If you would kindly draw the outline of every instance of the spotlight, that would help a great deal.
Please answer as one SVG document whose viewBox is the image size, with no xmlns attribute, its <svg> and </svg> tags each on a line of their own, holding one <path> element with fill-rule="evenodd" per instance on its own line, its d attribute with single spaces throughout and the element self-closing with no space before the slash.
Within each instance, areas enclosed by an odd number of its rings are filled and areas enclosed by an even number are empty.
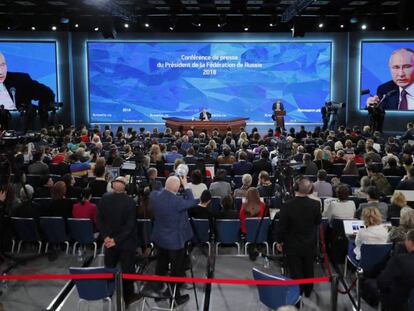
<svg viewBox="0 0 414 311">
<path fill-rule="evenodd" d="M 362 24 L 361 27 L 362 30 L 366 30 L 367 29 L 367 25 L 366 24 Z"/>
<path fill-rule="evenodd" d="M 31 27 L 32 31 L 35 31 L 36 29 L 37 28 L 33 26 Z"/>
<path fill-rule="evenodd" d="M 127 28 L 125 29 L 129 28 L 129 24 L 127 23 L 125 23 L 124 26 L 124 28 Z"/>
<path fill-rule="evenodd" d="M 383 25 L 381 29 L 383 30 L 386 30 L 386 27 L 384 26 Z"/>
<path fill-rule="evenodd" d="M 145 23 L 144 25 L 147 29 L 148 27 L 149 29 L 150 25 L 149 23 Z"/>
<path fill-rule="evenodd" d="M 408 27 L 405 28 L 406 32 L 407 31 L 411 29 Z"/>
<path fill-rule="evenodd" d="M 244 31 L 249 31 L 249 27 L 247 26 L 245 26 L 244 29 Z"/>
<path fill-rule="evenodd" d="M 340 28 L 343 29 L 344 27 L 343 23 L 342 25 L 341 23 Z"/>
<path fill-rule="evenodd" d="M 324 24 L 323 23 L 319 23 L 318 27 L 320 28 L 320 29 L 324 27 Z"/>
<path fill-rule="evenodd" d="M 173 26 L 169 26 L 169 30 L 173 31 L 174 29 L 174 27 Z"/>
<path fill-rule="evenodd" d="M 79 27 L 79 24 L 75 24 L 74 27 L 77 28 Z"/>
<path fill-rule="evenodd" d="M 94 30 L 95 32 L 99 31 L 99 27 L 95 27 Z"/>
<path fill-rule="evenodd" d="M 56 31 L 57 29 L 57 27 L 55 26 L 53 26 L 51 27 L 52 31 Z"/>
</svg>

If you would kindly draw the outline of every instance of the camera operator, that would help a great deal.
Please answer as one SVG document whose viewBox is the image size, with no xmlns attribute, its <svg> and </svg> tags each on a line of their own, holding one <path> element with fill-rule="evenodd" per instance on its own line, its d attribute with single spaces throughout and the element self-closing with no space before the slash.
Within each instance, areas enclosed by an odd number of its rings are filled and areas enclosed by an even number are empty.
<svg viewBox="0 0 414 311">
<path fill-rule="evenodd" d="M 169 263 L 171 266 L 170 276 L 185 276 L 184 268 L 185 254 L 185 243 L 192 238 L 192 231 L 188 216 L 187 210 L 196 205 L 198 203 L 194 199 L 191 189 L 189 189 L 186 175 L 183 174 L 178 176 L 170 176 L 166 181 L 165 188 L 160 191 L 153 191 L 150 195 L 149 204 L 154 216 L 154 225 L 152 233 L 152 240 L 156 245 L 158 249 L 158 254 L 155 273 L 158 275 L 167 275 Z M 189 295 L 180 295 L 180 283 L 177 283 L 177 288 L 175 298 L 178 305 L 185 303 L 189 300 Z M 170 296 L 163 291 L 162 284 L 152 284 L 148 286 L 156 293 L 163 297 Z M 178 195 L 180 186 L 184 187 L 183 195 Z"/>
</svg>

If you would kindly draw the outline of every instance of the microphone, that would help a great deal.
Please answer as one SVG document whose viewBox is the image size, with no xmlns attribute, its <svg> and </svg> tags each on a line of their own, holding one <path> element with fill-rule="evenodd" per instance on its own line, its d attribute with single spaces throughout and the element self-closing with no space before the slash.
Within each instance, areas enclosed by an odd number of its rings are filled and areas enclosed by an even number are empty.
<svg viewBox="0 0 414 311">
<path fill-rule="evenodd" d="M 370 89 L 364 89 L 360 91 L 360 94 L 361 96 L 365 95 L 370 94 Z"/>
<path fill-rule="evenodd" d="M 395 90 L 392 90 L 383 95 L 383 96 L 379 103 L 380 104 L 387 98 L 393 95 L 399 91 L 397 89 L 393 89 Z"/>
<path fill-rule="evenodd" d="M 13 101 L 15 107 L 16 109 L 16 101 L 15 99 L 16 89 L 15 87 L 12 87 L 11 86 L 10 91 L 12 95 Z"/>
</svg>

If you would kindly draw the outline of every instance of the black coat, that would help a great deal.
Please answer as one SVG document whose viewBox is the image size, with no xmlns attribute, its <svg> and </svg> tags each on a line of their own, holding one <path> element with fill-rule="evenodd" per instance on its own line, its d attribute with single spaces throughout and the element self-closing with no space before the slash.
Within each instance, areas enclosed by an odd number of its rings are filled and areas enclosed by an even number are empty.
<svg viewBox="0 0 414 311">
<path fill-rule="evenodd" d="M 15 72 L 8 72 L 5 80 L 4 84 L 9 93 L 11 98 L 13 99 L 12 89 L 14 88 L 15 94 L 16 108 L 19 110 L 23 110 L 31 107 L 32 100 L 39 100 L 39 108 L 48 111 L 50 103 L 54 103 L 55 99 L 55 95 L 51 89 L 45 85 L 38 82 L 32 79 L 29 74 L 25 73 Z"/>
</svg>

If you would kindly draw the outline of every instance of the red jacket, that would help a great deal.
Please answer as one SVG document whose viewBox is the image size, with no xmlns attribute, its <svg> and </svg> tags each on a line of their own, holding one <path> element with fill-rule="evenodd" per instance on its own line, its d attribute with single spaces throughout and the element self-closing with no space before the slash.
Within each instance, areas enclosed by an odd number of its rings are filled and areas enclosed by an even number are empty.
<svg viewBox="0 0 414 311">
<path fill-rule="evenodd" d="M 245 234 L 247 233 L 246 224 L 246 217 L 244 203 L 243 203 L 240 210 L 240 221 L 241 231 L 244 235 Z M 258 214 L 249 216 L 250 217 L 257 217 L 261 218 L 263 215 L 265 211 L 265 203 L 261 202 L 260 203 L 260 210 Z"/>
</svg>

